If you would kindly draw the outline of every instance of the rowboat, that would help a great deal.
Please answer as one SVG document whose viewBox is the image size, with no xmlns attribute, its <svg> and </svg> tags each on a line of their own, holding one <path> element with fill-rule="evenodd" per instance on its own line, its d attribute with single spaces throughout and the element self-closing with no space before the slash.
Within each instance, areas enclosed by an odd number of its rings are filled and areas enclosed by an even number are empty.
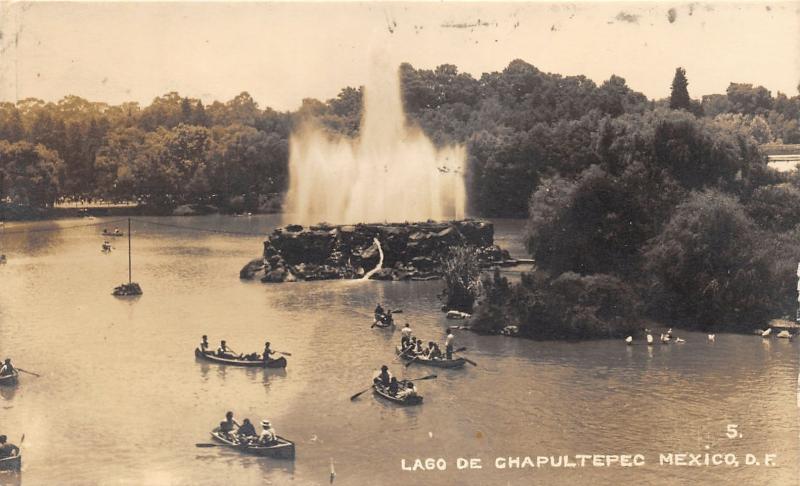
<svg viewBox="0 0 800 486">
<path fill-rule="evenodd" d="M 273 445 L 250 444 L 237 442 L 228 438 L 221 433 L 219 428 L 215 428 L 211 433 L 213 439 L 224 444 L 229 447 L 249 454 L 280 459 L 295 459 L 295 444 L 291 441 L 280 436 L 276 436 L 276 441 Z"/>
<path fill-rule="evenodd" d="M 442 368 L 460 368 L 464 366 L 466 362 L 465 359 L 460 357 L 448 360 L 446 359 L 430 359 L 419 355 L 416 359 L 415 363 Z M 396 353 L 403 359 L 410 362 L 414 357 L 402 354 L 400 347 L 396 347 Z"/>
<path fill-rule="evenodd" d="M 0 459 L 0 471 L 20 471 L 21 467 L 21 454 L 17 455 Z"/>
<path fill-rule="evenodd" d="M 414 396 L 399 397 L 389 394 L 388 388 L 378 383 L 373 383 L 373 387 L 374 393 L 380 397 L 397 404 L 402 405 L 417 405 L 422 403 L 423 397 L 418 395 Z M 400 391 L 405 387 L 406 382 L 398 382 L 401 386 Z"/>
<path fill-rule="evenodd" d="M 219 364 L 236 366 L 251 367 L 280 368 L 285 368 L 288 362 L 284 356 L 276 359 L 272 359 L 265 363 L 263 360 L 252 360 L 238 359 L 222 358 L 209 353 L 204 353 L 199 348 L 195 348 L 195 355 L 197 358 L 212 362 Z"/>
<path fill-rule="evenodd" d="M 373 322 L 373 327 L 384 328 L 386 328 L 394 326 L 394 324 L 393 320 L 389 322 L 388 323 L 381 320 L 376 320 L 374 321 Z"/>
<path fill-rule="evenodd" d="M 18 380 L 19 373 L 17 370 L 13 370 L 12 374 L 0 377 L 0 386 L 12 386 L 17 384 Z"/>
</svg>

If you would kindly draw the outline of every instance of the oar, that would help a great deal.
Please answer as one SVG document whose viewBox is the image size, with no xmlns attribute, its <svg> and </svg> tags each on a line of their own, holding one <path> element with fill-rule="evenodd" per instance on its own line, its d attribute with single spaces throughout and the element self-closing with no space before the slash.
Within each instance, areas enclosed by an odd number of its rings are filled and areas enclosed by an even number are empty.
<svg viewBox="0 0 800 486">
<path fill-rule="evenodd" d="M 467 358 L 462 355 L 460 357 L 470 364 L 477 367 L 478 366 L 477 363 Z"/>
<path fill-rule="evenodd" d="M 41 375 L 33 372 L 28 371 L 18 367 L 14 368 L 19 371 L 33 375 L 37 377 L 41 377 Z"/>
<path fill-rule="evenodd" d="M 371 385 L 370 387 L 351 396 L 349 400 L 353 401 L 361 395 L 366 392 L 373 388 L 372 387 Z"/>
<path fill-rule="evenodd" d="M 433 375 L 428 375 L 424 377 L 417 378 L 408 380 L 402 380 L 407 382 L 418 381 L 426 380 L 435 379 L 439 376 L 435 374 L 431 374 Z"/>
<path fill-rule="evenodd" d="M 203 443 L 196 443 L 195 446 L 199 448 L 203 448 L 218 447 L 222 446 L 221 444 Z"/>
<path fill-rule="evenodd" d="M 398 309 L 396 310 L 392 310 L 393 315 L 394 314 L 398 314 L 403 313 L 403 310 L 402 309 Z"/>
<path fill-rule="evenodd" d="M 292 356 L 292 354 L 287 352 L 277 351 L 273 351 L 275 352 L 282 355 L 287 356 Z"/>
<path fill-rule="evenodd" d="M 418 359 L 418 356 L 414 356 L 409 362 L 405 364 L 406 369 L 408 367 Z"/>
</svg>

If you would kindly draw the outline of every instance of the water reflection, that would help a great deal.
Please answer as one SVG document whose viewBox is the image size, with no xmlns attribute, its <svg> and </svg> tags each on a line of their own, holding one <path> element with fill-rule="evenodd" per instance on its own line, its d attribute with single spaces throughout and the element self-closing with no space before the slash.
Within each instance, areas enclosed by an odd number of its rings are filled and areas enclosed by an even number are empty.
<svg viewBox="0 0 800 486">
<path fill-rule="evenodd" d="M 12 386 L 0 386 L 0 397 L 5 401 L 9 401 L 13 399 L 17 389 L 16 385 Z"/>
</svg>

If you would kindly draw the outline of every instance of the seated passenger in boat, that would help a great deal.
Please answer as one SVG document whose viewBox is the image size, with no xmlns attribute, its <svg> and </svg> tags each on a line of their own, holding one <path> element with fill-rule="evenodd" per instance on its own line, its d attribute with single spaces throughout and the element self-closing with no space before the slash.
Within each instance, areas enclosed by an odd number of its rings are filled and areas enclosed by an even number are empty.
<svg viewBox="0 0 800 486">
<path fill-rule="evenodd" d="M 392 377 L 389 384 L 388 390 L 390 395 L 395 396 L 396 396 L 399 390 L 399 384 L 396 378 L 397 377 Z"/>
<path fill-rule="evenodd" d="M 265 345 L 263 353 L 262 358 L 264 361 L 268 361 L 271 359 L 271 355 L 275 354 L 275 351 L 272 351 L 270 348 L 271 343 L 267 341 L 266 343 L 265 341 Z"/>
<path fill-rule="evenodd" d="M 435 343 L 431 341 L 429 341 L 427 346 L 423 351 L 423 356 L 427 358 L 430 358 Z"/>
<path fill-rule="evenodd" d="M 411 398 L 417 396 L 417 393 L 413 383 L 411 382 L 405 382 L 405 388 L 398 393 L 398 398 Z"/>
<path fill-rule="evenodd" d="M 412 358 L 415 356 L 415 338 L 411 336 L 402 347 L 403 354 L 405 357 Z"/>
<path fill-rule="evenodd" d="M 241 426 L 236 432 L 236 434 L 240 441 L 247 441 L 249 437 L 255 438 L 257 435 L 255 428 L 248 418 L 245 418 Z"/>
<path fill-rule="evenodd" d="M 260 444 L 265 445 L 269 445 L 275 442 L 277 439 L 276 433 L 269 420 L 265 419 L 261 421 L 262 431 L 260 435 L 258 440 Z"/>
<path fill-rule="evenodd" d="M 421 339 L 416 339 L 415 347 L 414 351 L 416 355 L 423 355 L 423 350 L 422 343 Z"/>
<path fill-rule="evenodd" d="M 224 436 L 230 437 L 232 432 L 240 427 L 240 425 L 233 417 L 233 412 L 229 411 L 226 414 L 226 419 L 220 423 L 220 431 Z"/>
<path fill-rule="evenodd" d="M 439 348 L 438 344 L 434 343 L 433 342 L 433 347 L 429 355 L 430 360 L 431 359 L 442 359 L 442 353 L 440 349 Z"/>
<path fill-rule="evenodd" d="M 19 454 L 19 448 L 15 445 L 7 443 L 7 435 L 0 435 L 0 459 L 4 458 L 13 457 Z"/>
<path fill-rule="evenodd" d="M 384 365 L 381 368 L 381 372 L 378 376 L 373 379 L 376 384 L 380 384 L 385 387 L 389 385 L 392 377 L 388 370 L 388 366 Z"/>
<path fill-rule="evenodd" d="M 11 359 L 7 358 L 8 359 L 5 359 L 4 363 L 0 369 L 0 376 L 6 376 L 14 374 L 15 370 L 15 369 L 11 362 Z"/>
<path fill-rule="evenodd" d="M 237 356 L 230 352 L 230 349 L 228 348 L 225 340 L 221 340 L 220 346 L 216 349 L 216 356 L 229 359 L 237 358 Z"/>
<path fill-rule="evenodd" d="M 208 353 L 210 345 L 209 346 L 207 335 L 203 335 L 201 340 L 200 347 L 201 352 L 206 353 Z"/>
</svg>

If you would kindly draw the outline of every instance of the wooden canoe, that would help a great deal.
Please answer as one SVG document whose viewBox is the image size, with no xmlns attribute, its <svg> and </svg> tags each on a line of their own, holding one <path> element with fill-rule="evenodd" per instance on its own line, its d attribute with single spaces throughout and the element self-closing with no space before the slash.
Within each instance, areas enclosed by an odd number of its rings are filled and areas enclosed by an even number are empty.
<svg viewBox="0 0 800 486">
<path fill-rule="evenodd" d="M 0 377 L 0 386 L 12 386 L 18 384 L 18 380 L 19 372 L 15 369 L 12 374 L 5 376 Z"/>
<path fill-rule="evenodd" d="M 215 428 L 211 433 L 213 439 L 229 447 L 249 454 L 280 459 L 295 459 L 295 444 L 291 441 L 280 436 L 276 436 L 276 443 L 272 445 L 246 444 L 233 441 L 224 436 L 219 430 L 219 428 Z"/>
<path fill-rule="evenodd" d="M 421 356 L 416 359 L 415 363 L 442 368 L 460 368 L 464 366 L 466 362 L 465 359 L 460 357 L 449 360 L 445 359 L 431 359 Z M 403 359 L 410 362 L 413 356 L 403 355 L 400 347 L 396 347 L 396 353 Z"/>
<path fill-rule="evenodd" d="M 385 387 L 377 383 L 373 383 L 373 389 L 375 394 L 380 397 L 394 403 L 401 405 L 417 405 L 422 403 L 423 397 L 419 395 L 410 397 L 405 397 L 401 398 L 390 394 L 387 387 Z M 406 382 L 400 382 L 403 389 Z"/>
<path fill-rule="evenodd" d="M 287 364 L 287 361 L 285 357 L 280 357 L 276 359 L 272 359 L 266 363 L 262 360 L 231 359 L 218 357 L 212 354 L 202 352 L 199 348 L 195 348 L 195 355 L 197 358 L 212 362 L 219 364 L 236 366 L 251 367 L 278 368 L 286 368 Z"/>
<path fill-rule="evenodd" d="M 17 455 L 0 459 L 0 471 L 20 471 L 21 467 L 21 454 Z"/>
</svg>

